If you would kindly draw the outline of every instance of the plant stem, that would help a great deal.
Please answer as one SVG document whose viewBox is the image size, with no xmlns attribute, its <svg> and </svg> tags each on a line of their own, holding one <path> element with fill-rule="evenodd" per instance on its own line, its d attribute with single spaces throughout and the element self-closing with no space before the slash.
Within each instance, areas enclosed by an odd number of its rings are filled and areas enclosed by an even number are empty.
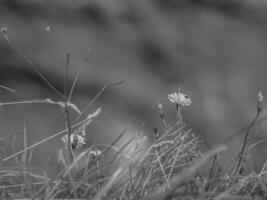
<svg viewBox="0 0 267 200">
<path fill-rule="evenodd" d="M 177 123 L 181 123 L 182 122 L 181 111 L 180 112 L 181 109 L 180 104 L 176 103 L 176 113 Z"/>
<path fill-rule="evenodd" d="M 3 32 L 4 38 L 11 49 L 15 51 L 22 59 L 32 67 L 39 76 L 45 83 L 48 87 L 61 97 L 64 95 L 53 85 L 53 84 L 48 81 L 48 80 L 41 72 L 33 62 L 33 60 L 32 60 L 27 57 L 18 49 L 13 44 L 9 39 L 7 34 Z"/>
<path fill-rule="evenodd" d="M 258 118 L 260 114 L 260 112 L 257 112 L 257 114 L 249 126 L 246 132 L 245 136 L 241 150 L 239 154 L 240 156 L 238 160 L 236 168 L 236 172 L 238 172 L 240 174 L 242 170 L 240 168 L 239 170 L 242 160 L 243 162 L 244 153 L 248 140 L 249 133 L 251 129 L 254 125 Z"/>
</svg>

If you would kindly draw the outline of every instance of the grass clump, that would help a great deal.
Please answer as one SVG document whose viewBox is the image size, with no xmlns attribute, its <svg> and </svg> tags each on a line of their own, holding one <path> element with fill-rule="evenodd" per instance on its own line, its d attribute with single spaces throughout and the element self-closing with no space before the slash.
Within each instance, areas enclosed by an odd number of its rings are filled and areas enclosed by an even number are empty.
<svg viewBox="0 0 267 200">
<path fill-rule="evenodd" d="M 127 130 L 122 131 L 116 139 L 110 144 L 95 144 L 86 147 L 86 129 L 103 110 L 99 108 L 92 113 L 87 113 L 90 107 L 105 90 L 122 83 L 107 84 L 99 92 L 82 110 L 71 101 L 72 95 L 79 76 L 88 59 L 87 56 L 79 69 L 71 86 L 68 87 L 70 51 L 66 52 L 66 64 L 64 93 L 53 86 L 38 69 L 34 62 L 34 54 L 30 59 L 23 55 L 9 40 L 7 28 L 3 28 L 1 31 L 8 45 L 32 67 L 40 77 L 58 96 L 62 100 L 56 101 L 47 99 L 0 103 L 0 107 L 21 104 L 47 104 L 60 106 L 65 124 L 65 129 L 56 133 L 51 136 L 31 145 L 27 145 L 27 131 L 25 125 L 22 132 L 23 136 L 23 150 L 16 151 L 14 142 L 19 133 L 6 138 L 2 138 L 0 166 L 0 198 L 5 199 L 86 199 L 98 200 L 103 199 L 130 200 L 141 199 L 145 200 L 164 199 L 168 200 L 183 199 L 217 200 L 230 199 L 267 199 L 267 161 L 261 166 L 255 166 L 255 162 L 251 149 L 261 142 L 250 144 L 250 138 L 255 126 L 263 122 L 267 118 L 261 115 L 264 113 L 263 96 L 260 92 L 258 96 L 257 114 L 249 126 L 227 138 L 220 144 L 214 147 L 208 146 L 206 153 L 200 150 L 204 144 L 201 139 L 196 136 L 182 118 L 181 112 L 184 107 L 189 106 L 192 102 L 190 98 L 179 90 L 169 95 L 168 99 L 175 105 L 176 119 L 172 125 L 166 118 L 162 102 L 158 103 L 159 116 L 161 120 L 159 127 L 155 128 L 151 132 L 153 136 L 153 142 L 147 148 L 143 143 L 147 143 L 148 137 L 140 132 L 132 138 L 128 138 L 122 146 L 118 147 L 118 142 L 122 140 Z M 48 177 L 45 172 L 31 167 L 32 153 L 34 148 L 50 140 L 60 137 L 65 146 L 58 150 L 58 164 L 61 170 L 55 178 Z M 244 139 L 240 151 L 235 160 L 230 167 L 225 169 L 221 167 L 219 156 L 221 152 L 227 150 L 227 146 L 232 139 L 244 134 Z M 17 167 L 6 166 L 6 161 L 15 159 Z M 5 158 L 4 153 L 11 146 L 14 153 Z M 71 109 L 78 115 L 74 120 L 69 114 Z M 11 92 L 16 92 L 5 86 L 0 86 L 1 89 Z M 44 34 L 51 32 L 50 28 L 46 28 Z M 37 49 L 42 37 L 34 49 Z"/>
</svg>

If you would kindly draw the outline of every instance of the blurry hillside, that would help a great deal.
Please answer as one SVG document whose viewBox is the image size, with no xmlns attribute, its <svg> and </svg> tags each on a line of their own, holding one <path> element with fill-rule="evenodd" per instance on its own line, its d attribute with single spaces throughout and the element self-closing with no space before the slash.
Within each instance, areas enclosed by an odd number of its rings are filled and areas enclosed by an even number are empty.
<svg viewBox="0 0 267 200">
<path fill-rule="evenodd" d="M 175 118 L 173 107 L 167 100 L 167 95 L 176 90 L 180 84 L 183 91 L 192 98 L 193 104 L 183 112 L 188 122 L 196 133 L 200 135 L 205 133 L 211 144 L 215 144 L 235 131 L 245 127 L 256 113 L 256 95 L 260 89 L 266 97 L 267 93 L 266 69 L 267 63 L 267 3 L 263 0 L 217 0 L 155 0 L 143 1 L 121 0 L 56 0 L 0 0 L 0 27 L 7 27 L 11 39 L 24 54 L 30 56 L 45 27 L 49 26 L 52 30 L 43 40 L 35 58 L 39 68 L 58 89 L 62 90 L 64 81 L 65 54 L 67 50 L 71 49 L 71 70 L 72 78 L 83 61 L 88 49 L 91 51 L 88 64 L 82 73 L 75 91 L 73 101 L 82 107 L 101 89 L 104 84 L 125 80 L 125 83 L 106 92 L 91 109 L 92 111 L 99 106 L 103 106 L 104 114 L 88 128 L 88 142 L 108 143 L 127 126 L 129 135 L 134 134 L 145 120 L 143 129 L 146 134 L 151 134 L 151 130 L 160 123 L 155 102 L 162 100 L 169 118 Z M 33 70 L 6 45 L 2 37 L 0 43 L 0 84 L 16 89 L 16 95 L 1 91 L 0 96 L 2 102 L 48 98 L 58 100 L 57 96 L 43 83 Z M 24 120 L 27 125 L 29 142 L 33 143 L 62 129 L 64 125 L 59 109 L 52 106 L 26 105 L 0 108 L 0 130 L 1 136 L 9 135 L 23 128 Z M 53 141 L 35 150 L 37 163 L 48 156 L 53 156 L 60 142 Z M 265 137 L 266 124 L 255 137 L 260 138 Z"/>
</svg>

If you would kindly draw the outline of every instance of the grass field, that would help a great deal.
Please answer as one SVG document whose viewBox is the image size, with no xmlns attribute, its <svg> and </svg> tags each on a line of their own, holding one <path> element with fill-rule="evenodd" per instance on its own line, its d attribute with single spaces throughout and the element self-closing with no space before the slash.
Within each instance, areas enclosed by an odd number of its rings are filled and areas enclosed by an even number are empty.
<svg viewBox="0 0 267 200">
<path fill-rule="evenodd" d="M 259 125 L 266 121 L 263 94 L 259 92 L 256 103 L 255 111 L 256 115 L 248 126 L 233 134 L 216 146 L 212 146 L 203 138 L 198 138 L 190 128 L 189 124 L 183 119 L 183 109 L 189 109 L 192 102 L 189 96 L 185 95 L 180 88 L 166 97 L 173 106 L 173 111 L 176 117 L 173 124 L 167 120 L 164 106 L 160 101 L 156 108 L 161 122 L 153 131 L 153 141 L 148 147 L 143 143 L 147 143 L 147 136 L 142 133 L 142 126 L 139 131 L 118 148 L 118 144 L 127 131 L 125 128 L 112 143 L 104 145 L 97 143 L 85 148 L 86 142 L 87 127 L 97 119 L 105 111 L 100 108 L 91 113 L 87 111 L 107 89 L 123 83 L 106 84 L 83 109 L 72 102 L 72 95 L 84 65 L 82 65 L 77 72 L 73 83 L 69 86 L 69 63 L 71 55 L 70 51 L 66 51 L 66 64 L 64 86 L 63 93 L 50 83 L 40 71 L 34 61 L 34 55 L 30 59 L 20 52 L 9 38 L 7 28 L 2 28 L 1 33 L 9 47 L 22 58 L 51 90 L 60 97 L 62 101 L 55 101 L 51 99 L 31 99 L 27 101 L 7 102 L 1 102 L 0 107 L 22 104 L 51 104 L 61 108 L 62 117 L 65 123 L 65 129 L 56 133 L 51 136 L 31 145 L 28 145 L 27 137 L 27 126 L 25 125 L 22 131 L 5 138 L 1 138 L 1 153 L 6 152 L 8 148 L 13 149 L 13 154 L 1 157 L 0 182 L 1 199 L 91 199 L 95 200 L 102 199 L 126 200 L 139 199 L 151 200 L 158 199 L 198 199 L 202 200 L 209 199 L 219 200 L 228 199 L 267 199 L 267 162 L 260 166 L 256 162 L 252 149 L 265 141 L 250 142 Z M 32 155 L 35 149 L 50 140 L 61 140 L 63 146 L 58 148 L 57 155 L 58 159 L 55 165 L 61 170 L 55 178 L 49 177 L 44 169 L 40 170 L 31 166 Z M 242 141 L 238 155 L 233 155 L 234 160 L 229 167 L 222 167 L 223 161 L 220 157 L 221 152 L 228 151 L 228 144 L 236 137 L 240 137 Z M 22 151 L 16 151 L 15 142 L 18 134 L 23 134 L 23 147 Z M 6 92 L 15 92 L 11 87 L 1 85 L 0 89 Z M 10 166 L 6 164 L 11 160 L 15 160 L 15 165 Z M 51 29 L 47 27 L 44 33 L 48 33 Z M 70 112 L 77 113 L 74 119 Z M 84 63 L 89 59 L 85 56 Z"/>
</svg>

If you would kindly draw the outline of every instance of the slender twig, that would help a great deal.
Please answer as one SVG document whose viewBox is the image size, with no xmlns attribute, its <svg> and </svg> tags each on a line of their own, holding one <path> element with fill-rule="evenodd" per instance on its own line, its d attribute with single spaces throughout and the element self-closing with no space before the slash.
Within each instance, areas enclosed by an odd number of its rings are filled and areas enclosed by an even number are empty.
<svg viewBox="0 0 267 200">
<path fill-rule="evenodd" d="M 7 102 L 1 103 L 0 101 L 0 106 L 8 106 L 12 105 L 29 104 L 52 104 L 60 106 L 61 108 L 65 107 L 65 103 L 60 101 L 54 101 L 48 98 L 46 99 L 40 99 L 40 100 L 38 99 L 22 101 L 12 102 Z M 72 104 L 71 102 L 67 102 L 67 106 L 71 108 L 79 114 L 81 113 L 79 109 L 76 105 Z"/>
<path fill-rule="evenodd" d="M 0 89 L 3 89 L 13 93 L 15 93 L 15 90 L 12 89 L 8 87 L 1 85 L 0 84 Z"/>
<path fill-rule="evenodd" d="M 181 109 L 181 105 L 178 103 L 176 103 L 176 109 L 177 121 L 178 125 L 180 123 L 182 123 Z M 178 92 L 178 96 L 181 90 L 181 86 L 179 83 Z"/>
<path fill-rule="evenodd" d="M 18 49 L 13 44 L 9 39 L 7 32 L 7 29 L 3 28 L 2 27 L 1 33 L 3 34 L 4 38 L 7 43 L 11 48 L 12 49 L 22 58 L 31 66 L 43 81 L 56 93 L 61 97 L 63 97 L 63 94 L 50 83 L 47 79 L 39 70 L 33 62 L 33 61 L 26 56 Z"/>
<path fill-rule="evenodd" d="M 66 101 L 67 95 L 68 86 L 69 74 L 69 69 L 70 57 L 70 53 L 71 53 L 69 49 L 66 54 L 66 63 L 65 72 L 64 87 L 64 97 Z"/>
<path fill-rule="evenodd" d="M 36 99 L 32 100 L 20 101 L 10 102 L 6 102 L 2 103 L 1 101 L 0 106 L 8 106 L 13 105 L 28 104 L 50 104 L 59 105 L 61 106 L 60 102 L 56 102 L 49 99 Z"/>
<path fill-rule="evenodd" d="M 64 113 L 64 118 L 65 126 L 67 130 L 68 134 L 68 148 L 71 155 L 72 159 L 74 158 L 73 153 L 71 139 L 72 130 L 71 127 L 71 123 L 69 111 L 67 105 L 66 101 L 65 103 L 65 106 L 63 111 Z"/>
<path fill-rule="evenodd" d="M 207 184 L 206 186 L 206 190 L 209 190 L 210 185 L 210 181 L 212 177 L 215 167 L 215 163 L 216 163 L 218 157 L 217 156 L 219 155 L 215 154 L 211 159 L 212 159 L 212 161 L 209 171 Z M 205 128 L 204 126 L 204 129 L 203 140 L 209 150 L 212 150 L 212 148 L 208 141 L 205 132 L 206 134 Z"/>
<path fill-rule="evenodd" d="M 238 172 L 238 174 L 241 174 L 243 169 L 243 167 L 240 167 L 242 160 L 243 162 L 243 157 L 245 153 L 245 149 L 248 141 L 248 137 L 249 133 L 252 128 L 256 123 L 257 120 L 264 109 L 264 105 L 262 92 L 260 92 L 259 91 L 258 96 L 257 113 L 255 117 L 249 126 L 246 132 L 246 133 L 242 147 L 240 152 L 240 156 L 235 169 L 234 173 Z"/>
<path fill-rule="evenodd" d="M 252 159 L 254 167 L 254 169 L 257 174 L 259 173 L 259 170 L 257 165 L 257 161 L 255 156 L 253 152 L 252 153 Z"/>
<path fill-rule="evenodd" d="M 182 118 L 181 113 L 180 109 L 181 111 L 181 107 L 180 104 L 176 103 L 176 114 L 177 122 L 178 124 L 182 123 Z"/>
<path fill-rule="evenodd" d="M 240 129 L 241 130 L 235 132 L 223 140 L 220 144 L 220 145 L 224 145 L 230 143 L 232 140 L 233 142 L 233 139 L 245 133 L 247 132 L 245 131 L 247 131 L 249 127 L 247 127 Z M 265 116 L 257 120 L 257 122 L 255 122 L 255 125 L 259 125 L 265 121 L 267 120 L 267 116 Z"/>
<path fill-rule="evenodd" d="M 34 62 L 34 57 L 37 53 L 39 49 L 40 45 L 42 41 L 45 37 L 47 34 L 48 33 L 50 32 L 50 27 L 46 27 L 45 30 L 43 30 L 40 37 L 36 43 L 33 48 L 32 53 L 31 60 L 33 64 Z"/>
<path fill-rule="evenodd" d="M 207 188 L 206 189 L 208 190 L 210 185 L 210 181 L 212 177 L 214 171 L 216 160 L 217 162 L 217 156 L 219 155 L 215 154 L 212 158 L 212 162 L 209 172 L 208 179 Z"/>
<path fill-rule="evenodd" d="M 72 95 L 74 91 L 74 89 L 75 87 L 80 74 L 86 65 L 87 61 L 88 63 L 89 56 L 89 52 L 88 50 L 88 54 L 85 58 L 83 62 L 79 68 L 75 76 L 74 80 L 72 84 L 68 98 L 68 101 L 71 101 Z"/>
<path fill-rule="evenodd" d="M 160 118 L 162 121 L 163 125 L 165 129 L 168 129 L 168 127 L 165 116 L 165 113 L 163 109 L 163 105 L 159 100 L 158 102 L 158 106 Z"/>
<path fill-rule="evenodd" d="M 105 84 L 102 88 L 95 96 L 85 107 L 82 112 L 75 120 L 76 121 L 80 119 L 86 112 L 89 108 L 101 95 L 104 91 L 112 87 L 118 86 L 119 85 L 125 82 L 123 80 L 121 81 L 109 84 Z"/>
<path fill-rule="evenodd" d="M 169 182 L 174 168 L 175 166 L 175 164 L 177 161 L 179 153 L 179 151 L 177 151 L 174 158 L 170 171 L 168 176 L 168 180 Z"/>
<path fill-rule="evenodd" d="M 249 126 L 246 132 L 244 139 L 239 155 L 240 155 L 238 161 L 237 160 L 236 171 L 234 171 L 239 173 L 240 171 L 239 172 L 240 168 L 239 170 L 242 160 L 243 162 L 244 153 L 248 140 L 248 138 L 250 131 L 254 125 L 260 115 L 260 112 L 257 112 L 257 114 Z"/>
<path fill-rule="evenodd" d="M 72 147 L 71 138 L 72 131 L 71 126 L 71 120 L 69 112 L 68 105 L 67 93 L 68 87 L 69 71 L 70 53 L 69 49 L 66 54 L 66 62 L 65 73 L 64 90 L 64 106 L 62 110 L 63 111 L 65 127 L 66 127 L 68 134 L 68 149 L 69 155 L 67 155 L 67 159 L 69 165 L 70 164 L 74 158 L 74 155 Z M 71 156 L 71 161 L 69 160 L 69 156 Z"/>
</svg>

